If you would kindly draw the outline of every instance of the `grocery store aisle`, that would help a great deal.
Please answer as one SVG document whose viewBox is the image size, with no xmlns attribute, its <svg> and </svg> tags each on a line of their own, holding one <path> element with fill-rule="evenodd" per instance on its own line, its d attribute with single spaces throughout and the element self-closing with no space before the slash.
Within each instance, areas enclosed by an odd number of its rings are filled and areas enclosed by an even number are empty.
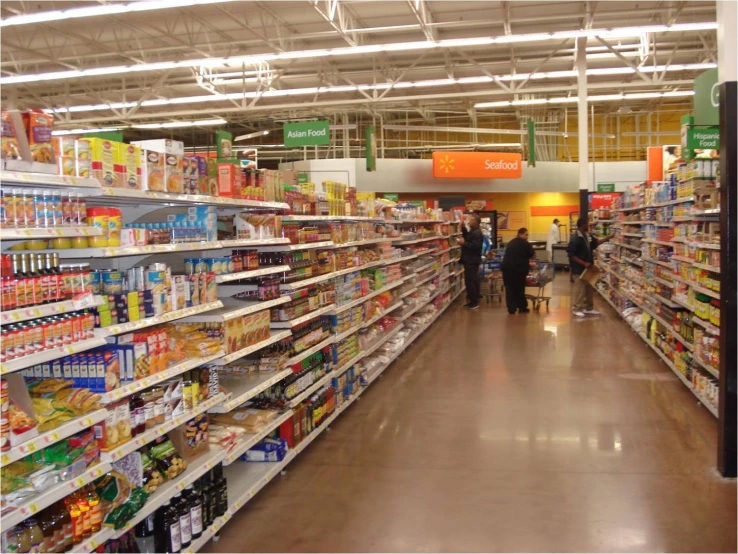
<svg viewBox="0 0 738 554">
<path fill-rule="evenodd" d="M 509 316 L 500 304 L 467 313 L 458 301 L 323 435 L 290 465 L 286 477 L 274 479 L 223 528 L 220 541 L 207 546 L 210 552 L 513 551 L 736 551 L 736 483 L 719 479 L 715 471 L 715 420 L 601 299 L 596 300 L 603 314 L 599 319 L 572 321 L 569 314 L 568 279 L 556 279 L 550 313 Z"/>
</svg>

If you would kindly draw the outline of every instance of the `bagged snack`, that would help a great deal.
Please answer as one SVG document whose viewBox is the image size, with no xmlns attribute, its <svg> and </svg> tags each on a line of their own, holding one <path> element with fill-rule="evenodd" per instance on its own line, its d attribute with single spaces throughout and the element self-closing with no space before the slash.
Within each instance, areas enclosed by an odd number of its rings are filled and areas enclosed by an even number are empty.
<svg viewBox="0 0 738 554">
<path fill-rule="evenodd" d="M 133 487 L 125 476 L 118 471 L 112 470 L 98 480 L 95 485 L 97 493 L 100 499 L 101 514 L 106 515 L 113 511 L 117 507 L 123 505 L 129 498 Z"/>
<path fill-rule="evenodd" d="M 2 159 L 18 159 L 21 157 L 15 128 L 10 118 L 10 113 L 3 111 L 1 114 L 2 129 L 1 134 L 1 155 Z"/>
<path fill-rule="evenodd" d="M 143 467 L 142 454 L 137 451 L 131 453 L 112 464 L 114 470 L 118 471 L 128 479 L 132 486 L 141 487 L 143 482 Z"/>
<path fill-rule="evenodd" d="M 24 120 L 26 121 L 29 144 L 33 161 L 43 163 L 53 163 L 52 137 L 53 125 L 53 115 L 34 110 L 24 114 Z"/>
<path fill-rule="evenodd" d="M 166 437 L 160 437 L 154 441 L 154 445 L 151 447 L 150 452 L 161 472 L 165 475 L 167 479 L 172 479 L 184 471 L 188 467 L 183 458 L 178 454 L 171 440 Z"/>
<path fill-rule="evenodd" d="M 154 492 L 160 485 L 164 483 L 165 479 L 162 473 L 156 465 L 147 451 L 141 451 L 142 470 L 143 474 L 142 483 L 143 489 L 150 494 Z"/>
</svg>

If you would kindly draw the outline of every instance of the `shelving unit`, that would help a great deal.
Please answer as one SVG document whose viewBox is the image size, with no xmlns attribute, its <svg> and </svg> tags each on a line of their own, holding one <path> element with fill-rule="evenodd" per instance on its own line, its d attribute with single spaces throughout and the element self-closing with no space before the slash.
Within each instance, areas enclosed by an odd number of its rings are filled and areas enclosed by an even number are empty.
<svg viewBox="0 0 738 554">
<path fill-rule="evenodd" d="M 136 266 L 149 256 L 248 248 L 264 252 L 283 252 L 313 249 L 334 249 L 392 244 L 395 256 L 281 285 L 282 297 L 267 301 L 239 300 L 228 296 L 255 289 L 246 281 L 289 273 L 290 265 L 270 266 L 215 276 L 221 299 L 155 316 L 96 329 L 94 338 L 1 363 L 0 372 L 4 374 L 105 345 L 107 339 L 167 323 L 223 323 L 290 302 L 290 293 L 362 270 L 406 263 L 428 254 L 436 257 L 420 269 L 425 275 L 383 312 L 328 337 L 286 360 L 283 370 L 235 378 L 221 374 L 220 393 L 102 453 L 100 462 L 75 479 L 55 485 L 2 518 L 4 528 L 12 526 L 107 473 L 114 463 L 203 413 L 228 413 L 291 376 L 295 365 L 328 346 L 352 337 L 406 306 L 402 299 L 420 290 L 421 286 L 438 276 L 440 283 L 424 300 L 410 305 L 392 328 L 352 358 L 337 366 L 327 365 L 327 373 L 289 402 L 293 408 L 401 334 L 411 317 L 451 289 L 448 280 L 461 272 L 444 272 L 441 256 L 459 247 L 446 242 L 450 236 L 436 235 L 408 241 L 395 237 L 376 237 L 343 243 L 328 241 L 292 245 L 287 238 L 239 239 L 132 246 L 28 251 L 34 253 L 58 252 L 62 258 L 72 260 L 94 259 L 100 267 L 112 267 L 103 260 L 110 258 L 115 269 Z M 341 306 L 327 305 L 289 321 L 273 322 L 270 337 L 234 352 L 184 358 L 172 366 L 134 381 L 123 382 L 120 387 L 99 396 L 103 408 L 71 421 L 11 449 L 1 457 L 4 466 L 108 419 L 110 406 L 206 365 L 212 372 L 291 336 L 291 328 L 329 314 L 338 314 L 402 286 L 410 277 L 406 276 Z M 285 204 L 196 195 L 162 193 L 101 187 L 97 181 L 46 176 L 15 175 L 3 172 L 3 184 L 9 176 L 23 185 L 82 191 L 93 205 L 165 208 L 178 206 L 209 205 L 233 212 L 249 208 L 283 210 L 289 207 Z M 205 453 L 189 461 L 187 470 L 172 480 L 164 482 L 125 526 L 117 530 L 105 527 L 73 548 L 72 552 L 92 552 L 108 540 L 120 537 L 178 493 L 221 462 L 229 473 L 240 457 L 294 415 L 289 409 L 254 433 L 243 436 L 229 452 L 213 446 Z M 231 502 L 228 513 L 192 544 L 188 551 L 198 551 L 229 518 L 275 474 L 274 466 L 287 464 L 312 443 L 365 390 L 360 386 L 355 395 L 343 403 L 279 464 L 250 464 L 248 472 L 239 467 L 242 476 L 228 483 Z M 102 295 L 88 295 L 73 300 L 3 312 L 1 322 L 9 324 L 96 307 L 108 300 Z M 0 229 L 2 240 L 20 240 L 100 235 L 99 228 L 72 226 L 58 229 Z M 403 345 L 380 370 L 384 371 L 447 308 L 447 303 L 419 330 L 406 338 Z M 304 216 L 284 216 L 284 221 L 384 221 L 380 218 Z M 386 221 L 391 224 L 446 224 L 450 222 L 426 221 Z M 267 470 L 253 483 L 246 483 L 257 467 Z M 424 242 L 439 241 L 433 249 L 423 248 Z M 381 372 L 374 372 L 368 383 L 374 382 Z M 416 245 L 416 250 L 401 248 Z"/>
<path fill-rule="evenodd" d="M 606 260 L 601 259 L 599 265 L 617 280 L 605 278 L 603 284 L 619 297 L 630 302 L 668 331 L 671 346 L 664 346 L 664 352 L 643 334 L 638 334 L 658 355 L 711 413 L 717 417 L 716 405 L 699 391 L 696 385 L 712 387 L 716 381 L 709 381 L 718 376 L 718 371 L 700 359 L 700 349 L 709 348 L 704 354 L 714 356 L 708 344 L 695 339 L 694 343 L 674 329 L 671 314 L 684 314 L 681 319 L 678 315 L 673 316 L 675 321 L 680 321 L 680 331 L 687 335 L 683 321 L 692 326 L 696 335 L 698 328 L 704 329 L 704 337 L 717 335 L 720 330 L 716 325 L 697 316 L 696 298 L 686 289 L 714 300 L 720 299 L 720 294 L 701 286 L 692 280 L 683 277 L 684 264 L 691 268 L 719 274 L 719 267 L 695 262 L 693 250 L 713 251 L 721 249 L 711 229 L 709 234 L 702 235 L 701 228 L 697 226 L 697 237 L 706 237 L 703 241 L 690 238 L 689 233 L 695 232 L 690 224 L 685 230 L 680 227 L 677 236 L 671 236 L 674 232 L 659 229 L 648 238 L 639 233 L 616 231 L 619 237 L 639 237 L 644 246 L 640 264 L 611 254 L 609 258 L 615 262 L 628 263 L 634 266 L 627 276 L 608 268 Z M 714 221 L 719 210 L 699 210 L 692 207 L 685 208 L 689 215 L 673 215 L 670 207 L 698 201 L 697 196 L 685 196 L 670 201 L 651 203 L 637 207 L 619 208 L 618 212 L 640 212 L 636 217 L 645 217 L 645 209 L 649 208 L 648 216 L 655 220 L 620 221 L 619 230 L 630 225 L 648 225 L 668 229 L 684 222 Z M 687 370 L 693 372 L 694 384 L 681 372 L 667 354 L 672 349 L 677 357 L 681 351 L 686 358 L 679 365 L 692 361 Z M 598 288 L 603 297 L 620 313 L 619 309 L 602 290 Z M 612 244 L 629 249 L 635 249 L 615 239 Z M 654 258 L 655 251 L 659 249 L 659 259 Z M 644 271 L 638 271 L 639 266 L 645 267 Z M 700 314 L 706 309 L 702 304 Z M 663 259 L 668 252 L 668 261 Z M 713 388 L 706 393 L 712 395 Z"/>
</svg>

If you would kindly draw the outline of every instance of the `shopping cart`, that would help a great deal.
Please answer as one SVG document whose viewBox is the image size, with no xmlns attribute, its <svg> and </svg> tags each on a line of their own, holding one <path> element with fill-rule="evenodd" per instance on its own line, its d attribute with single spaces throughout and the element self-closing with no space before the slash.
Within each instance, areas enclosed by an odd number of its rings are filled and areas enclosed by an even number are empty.
<svg viewBox="0 0 738 554">
<path fill-rule="evenodd" d="M 531 301 L 533 305 L 533 309 L 537 311 L 544 301 L 548 310 L 549 306 L 550 296 L 544 296 L 544 292 L 545 286 L 552 282 L 554 275 L 554 262 L 549 262 L 541 263 L 539 262 L 534 270 L 532 268 L 526 278 L 526 287 L 531 288 L 538 288 L 536 295 L 526 294 L 526 299 Z"/>
<path fill-rule="evenodd" d="M 480 270 L 481 272 L 481 281 L 480 292 L 482 297 L 486 298 L 488 304 L 491 303 L 493 297 L 497 297 L 499 302 L 502 302 L 504 287 L 501 266 L 501 262 L 504 255 L 504 249 L 497 249 L 488 251 L 486 259 L 482 262 Z"/>
</svg>

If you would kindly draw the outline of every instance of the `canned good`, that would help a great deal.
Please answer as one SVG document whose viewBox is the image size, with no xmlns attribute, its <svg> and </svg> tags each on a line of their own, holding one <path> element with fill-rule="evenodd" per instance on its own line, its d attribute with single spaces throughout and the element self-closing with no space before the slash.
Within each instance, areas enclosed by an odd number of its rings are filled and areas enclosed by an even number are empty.
<svg viewBox="0 0 738 554">
<path fill-rule="evenodd" d="M 113 270 L 104 270 L 101 276 L 102 290 L 103 294 L 121 294 L 123 291 L 123 274 L 121 271 Z"/>
</svg>

